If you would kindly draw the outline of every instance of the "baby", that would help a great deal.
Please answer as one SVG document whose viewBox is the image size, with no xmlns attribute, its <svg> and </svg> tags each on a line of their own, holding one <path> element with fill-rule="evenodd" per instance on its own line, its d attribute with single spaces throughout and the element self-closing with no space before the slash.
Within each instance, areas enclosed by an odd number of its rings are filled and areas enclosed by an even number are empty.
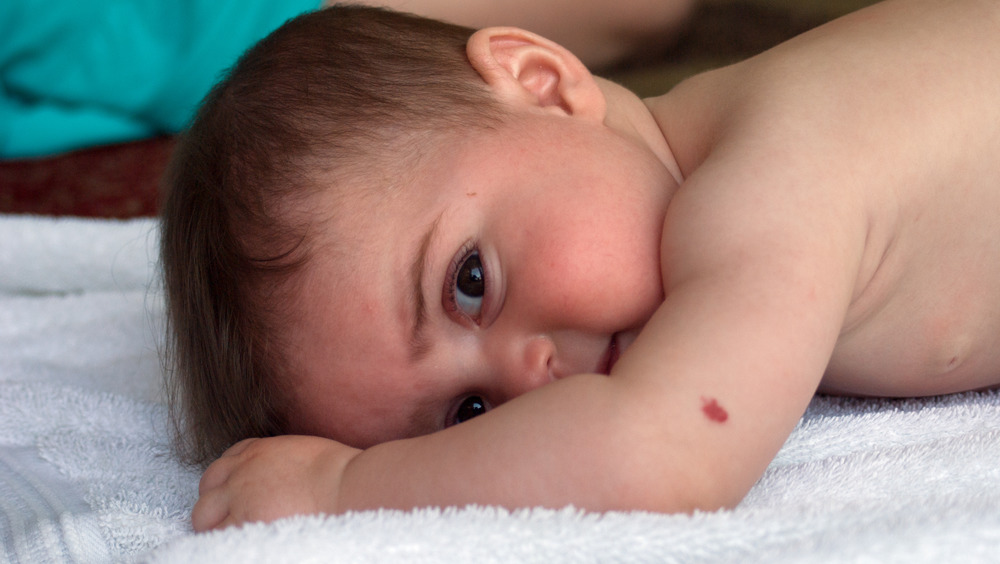
<svg viewBox="0 0 1000 564">
<path fill-rule="evenodd" d="M 1000 4 L 986 0 L 890 0 L 830 23 L 750 60 L 692 78 L 663 96 L 645 100 L 593 75 L 563 47 L 515 27 L 470 31 L 405 15 L 362 8 L 335 8 L 295 19 L 251 50 L 209 98 L 176 154 L 163 221 L 163 258 L 173 339 L 174 380 L 191 458 L 208 460 L 240 438 L 296 434 L 238 442 L 206 470 L 192 518 L 197 531 L 299 513 L 387 507 L 482 504 L 673 512 L 734 506 L 747 493 L 791 432 L 815 392 L 889 396 L 935 395 L 1000 385 L 1000 25 Z"/>
</svg>

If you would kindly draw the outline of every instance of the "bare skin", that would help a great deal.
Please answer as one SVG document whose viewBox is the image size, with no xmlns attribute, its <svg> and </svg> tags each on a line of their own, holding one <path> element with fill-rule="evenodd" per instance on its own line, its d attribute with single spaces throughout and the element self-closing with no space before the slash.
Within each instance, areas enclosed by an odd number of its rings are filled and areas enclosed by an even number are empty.
<svg viewBox="0 0 1000 564">
<path fill-rule="evenodd" d="M 569 49 L 588 65 L 598 67 L 607 65 L 648 48 L 651 40 L 662 42 L 665 36 L 672 36 L 685 19 L 694 4 L 694 0 L 626 0 L 612 3 L 601 0 L 550 0 L 541 2 L 526 0 L 365 0 L 363 4 L 388 7 L 475 28 L 502 25 L 522 27 L 556 41 Z"/>
<path fill-rule="evenodd" d="M 469 41 L 471 63 L 542 147 L 563 128 L 582 138 L 580 168 L 603 182 L 599 150 L 589 154 L 587 139 L 629 161 L 635 192 L 649 218 L 662 218 L 657 239 L 660 276 L 614 271 L 609 283 L 636 290 L 636 298 L 570 320 L 587 331 L 550 330 L 565 312 L 585 312 L 587 279 L 564 291 L 566 303 L 582 308 L 522 308 L 532 323 L 524 343 L 550 343 L 547 374 L 529 380 L 523 372 L 495 374 L 494 409 L 472 420 L 409 439 L 411 419 L 377 408 L 397 376 L 394 340 L 406 331 L 386 331 L 383 358 L 348 359 L 370 343 L 363 330 L 304 320 L 297 337 L 305 375 L 296 382 L 300 429 L 346 441 L 301 436 L 244 440 L 208 469 L 191 519 L 197 531 L 307 512 L 338 513 L 353 509 L 482 504 L 676 512 L 734 506 L 743 498 L 789 435 L 816 390 L 859 395 L 921 396 L 1000 385 L 1000 132 L 1000 5 L 981 0 L 887 2 L 835 21 L 748 61 L 691 79 L 662 97 L 641 101 L 613 84 L 592 78 L 568 52 L 536 36 L 511 28 L 484 29 Z M 485 317 L 462 333 L 436 320 L 431 309 L 428 337 L 454 354 L 398 366 L 414 384 L 392 400 L 417 401 L 438 379 L 465 379 L 449 358 L 493 353 L 491 335 L 504 320 Z M 449 207 L 416 183 L 405 209 L 434 216 L 444 207 L 443 223 L 497 206 L 490 183 L 476 183 L 475 207 Z M 588 373 L 558 374 L 559 350 L 575 350 L 574 366 L 594 365 L 589 336 L 603 332 L 605 321 L 622 351 L 620 358 Z M 318 282 L 305 285 L 319 316 L 350 310 L 344 305 L 317 306 L 330 289 Z M 507 289 L 513 307 L 530 303 L 544 277 Z M 370 400 L 341 421 L 334 409 L 340 385 L 356 404 L 368 390 Z M 364 369 L 383 361 L 386 378 L 372 367 L 354 388 L 327 367 Z M 454 154 L 456 167 L 480 166 L 473 147 L 497 142 L 485 136 Z M 379 300 L 352 294 L 376 325 L 399 316 L 378 313 Z M 610 248 L 619 250 L 615 200 L 608 200 Z M 651 235 L 638 226 L 627 248 L 645 252 Z M 359 261 L 359 290 L 383 268 Z M 645 299 L 648 279 L 660 284 L 663 301 L 650 307 Z M 540 239 L 534 249 L 572 248 L 573 239 Z M 588 209 L 573 201 L 565 213 L 588 217 Z M 446 203 L 451 184 L 435 182 Z M 517 155 L 529 168 L 536 150 Z M 331 274 L 317 265 L 317 281 Z M 637 334 L 627 324 L 642 319 Z M 594 253 L 614 262 L 616 253 Z M 503 324 L 504 335 L 522 335 Z"/>
</svg>

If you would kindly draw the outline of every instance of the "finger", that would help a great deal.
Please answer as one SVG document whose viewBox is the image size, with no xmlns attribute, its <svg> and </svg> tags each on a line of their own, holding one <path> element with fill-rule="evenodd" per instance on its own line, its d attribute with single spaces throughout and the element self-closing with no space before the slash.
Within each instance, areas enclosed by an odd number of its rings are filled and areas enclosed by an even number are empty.
<svg viewBox="0 0 1000 564">
<path fill-rule="evenodd" d="M 220 458 L 232 456 L 237 456 L 247 449 L 250 445 L 259 440 L 259 438 L 248 438 L 240 441 L 231 446 L 222 454 Z"/>
<path fill-rule="evenodd" d="M 196 502 L 192 510 L 191 519 L 192 526 L 196 532 L 201 532 L 221 527 L 221 523 L 230 518 L 230 514 L 227 503 L 216 492 L 202 497 Z"/>
<path fill-rule="evenodd" d="M 214 529 L 219 530 L 225 529 L 231 527 L 240 526 L 246 523 L 247 521 L 236 519 L 233 515 L 228 515 L 226 518 L 213 527 Z"/>
<path fill-rule="evenodd" d="M 258 440 L 258 438 L 250 438 L 237 442 L 228 449 L 206 469 L 199 483 L 199 495 L 202 495 L 209 490 L 224 484 L 227 480 L 232 471 L 240 462 L 240 455 Z"/>
<path fill-rule="evenodd" d="M 235 457 L 226 457 L 224 456 L 211 464 L 204 472 L 199 483 L 199 495 L 204 496 L 209 492 L 225 484 L 233 471 L 239 464 L 240 460 Z"/>
</svg>

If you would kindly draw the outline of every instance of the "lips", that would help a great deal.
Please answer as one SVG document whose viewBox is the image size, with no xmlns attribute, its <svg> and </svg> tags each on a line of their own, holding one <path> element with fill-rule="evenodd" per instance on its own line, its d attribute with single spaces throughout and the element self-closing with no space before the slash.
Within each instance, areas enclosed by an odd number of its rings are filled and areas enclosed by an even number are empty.
<svg viewBox="0 0 1000 564">
<path fill-rule="evenodd" d="M 605 375 L 610 375 L 611 370 L 620 357 L 620 352 L 617 340 L 617 334 L 612 336 L 612 337 L 608 348 L 601 363 L 602 370 L 599 372 Z"/>
</svg>

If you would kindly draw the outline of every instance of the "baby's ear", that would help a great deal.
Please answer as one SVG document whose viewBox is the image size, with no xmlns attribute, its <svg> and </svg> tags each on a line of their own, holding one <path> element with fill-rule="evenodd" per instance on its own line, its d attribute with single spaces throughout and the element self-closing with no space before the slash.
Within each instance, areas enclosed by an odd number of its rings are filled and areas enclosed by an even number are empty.
<svg viewBox="0 0 1000 564">
<path fill-rule="evenodd" d="M 493 27 L 480 30 L 471 36 L 467 44 L 467 53 L 472 65 L 500 99 L 515 104 L 526 104 L 569 115 L 603 122 L 606 114 L 606 103 L 604 95 L 593 76 L 577 57 L 560 45 L 525 30 L 508 27 Z"/>
</svg>

